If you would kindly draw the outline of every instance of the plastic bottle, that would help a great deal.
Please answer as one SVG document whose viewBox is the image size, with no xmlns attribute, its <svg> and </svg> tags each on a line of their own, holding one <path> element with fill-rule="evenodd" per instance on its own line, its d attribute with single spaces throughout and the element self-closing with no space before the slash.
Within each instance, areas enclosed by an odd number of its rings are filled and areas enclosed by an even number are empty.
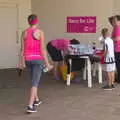
<svg viewBox="0 0 120 120">
<path fill-rule="evenodd" d="M 50 70 L 46 67 L 44 67 L 43 70 L 43 72 L 48 72 Z"/>
<path fill-rule="evenodd" d="M 96 43 L 95 42 L 91 43 L 94 45 L 92 45 L 93 51 L 93 55 L 96 51 Z"/>
</svg>

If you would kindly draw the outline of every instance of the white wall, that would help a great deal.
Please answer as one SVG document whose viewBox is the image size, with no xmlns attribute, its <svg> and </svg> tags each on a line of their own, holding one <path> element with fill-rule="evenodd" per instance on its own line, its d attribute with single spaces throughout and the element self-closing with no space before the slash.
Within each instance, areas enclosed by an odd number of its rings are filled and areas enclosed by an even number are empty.
<svg viewBox="0 0 120 120">
<path fill-rule="evenodd" d="M 11 22 L 10 23 L 11 18 L 9 17 L 9 13 L 11 16 L 12 12 L 10 13 L 7 8 L 11 8 L 15 8 L 15 11 L 14 11 L 17 15 L 15 17 L 15 23 L 12 22 L 13 24 L 12 23 L 13 27 L 15 24 L 14 30 L 12 27 L 10 32 L 7 30 L 5 31 L 9 33 L 3 33 L 7 35 L 8 36 L 2 37 L 4 36 L 1 31 L 1 35 L 0 44 L 4 46 L 1 47 L 6 48 L 8 49 L 5 51 L 7 54 L 2 54 L 2 59 L 0 59 L 0 70 L 1 68 L 16 67 L 16 63 L 18 63 L 18 57 L 20 49 L 21 39 L 20 41 L 20 36 L 22 32 L 28 25 L 27 21 L 27 17 L 30 13 L 31 15 L 31 0 L 0 0 L 0 8 L 2 9 L 2 8 L 6 8 L 6 9 L 3 10 L 5 11 L 1 11 L 1 14 L 0 15 L 5 14 L 10 19 L 9 21 L 6 16 L 6 18 L 3 22 L 2 21 L 3 25 L 7 25 L 4 27 L 9 26 L 11 26 Z M 4 28 L 1 24 L 1 26 L 0 30 L 2 30 Z M 8 56 L 14 55 L 13 54 L 15 55 L 14 58 Z M 7 62 L 6 56 L 8 57 L 10 58 L 9 59 Z M 9 42 L 5 44 L 7 45 L 3 44 L 8 40 Z M 11 49 L 12 49 L 13 53 L 9 53 L 10 50 L 11 52 Z M 14 46 L 14 48 L 11 48 L 11 47 L 13 44 Z M 6 20 L 7 18 L 8 22 L 6 24 Z M 10 34 L 11 32 L 15 34 Z M 2 41 L 5 39 L 6 41 Z M 17 21 L 17 25 L 16 23 Z M 2 60 L 3 58 L 3 62 Z M 9 36 L 11 37 L 8 37 Z M 7 51 L 8 50 L 8 53 Z"/>
<path fill-rule="evenodd" d="M 18 50 L 20 47 L 21 42 L 19 41 L 21 41 L 20 37 L 23 30 L 28 27 L 28 24 L 27 19 L 28 15 L 30 15 L 32 10 L 31 9 L 31 0 L 19 0 L 18 5 L 17 3 L 18 9 L 18 30 L 17 28 L 18 36 Z"/>
<path fill-rule="evenodd" d="M 112 15 L 113 4 L 113 0 L 33 0 L 32 3 L 32 11 L 38 15 L 40 20 L 40 28 L 44 30 L 46 39 L 48 41 L 52 39 L 64 37 L 62 38 L 76 38 L 83 42 L 88 43 L 88 42 L 91 43 L 91 41 L 96 41 L 98 37 L 100 34 L 100 29 L 103 27 L 110 27 L 109 23 L 107 18 Z M 95 34 L 88 33 L 86 34 L 70 34 L 66 33 L 66 17 L 68 16 L 96 16 L 97 18 L 97 33 Z"/>
<path fill-rule="evenodd" d="M 120 15 L 120 0 L 114 0 L 113 9 L 113 15 L 117 15 L 116 14 Z"/>
<path fill-rule="evenodd" d="M 17 26 L 18 36 L 20 36 L 22 30 L 23 31 L 28 25 L 27 21 L 27 17 L 30 13 L 31 15 L 31 0 L 0 0 L 0 6 L 4 5 L 2 6 L 6 5 L 10 6 L 11 5 L 16 5 L 17 9 L 17 17 L 18 21 L 16 22 L 18 22 Z M 19 40 L 18 38 L 18 42 L 21 42 Z"/>
</svg>

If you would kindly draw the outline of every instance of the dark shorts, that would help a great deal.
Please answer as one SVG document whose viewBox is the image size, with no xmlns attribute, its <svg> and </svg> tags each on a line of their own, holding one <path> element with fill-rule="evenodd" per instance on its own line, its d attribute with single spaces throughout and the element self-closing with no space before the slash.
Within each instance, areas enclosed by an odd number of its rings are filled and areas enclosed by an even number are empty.
<svg viewBox="0 0 120 120">
<path fill-rule="evenodd" d="M 52 46 L 50 42 L 47 44 L 47 50 L 49 54 L 53 61 L 62 61 L 63 59 L 62 54 L 61 56 L 61 51 L 56 49 L 54 46 Z"/>
<path fill-rule="evenodd" d="M 44 62 L 39 60 L 35 60 L 31 61 L 26 61 L 25 64 L 26 62 L 26 67 L 27 67 L 30 74 L 31 80 L 32 87 L 33 86 L 39 86 L 41 75 L 43 70 L 43 66 Z"/>
</svg>

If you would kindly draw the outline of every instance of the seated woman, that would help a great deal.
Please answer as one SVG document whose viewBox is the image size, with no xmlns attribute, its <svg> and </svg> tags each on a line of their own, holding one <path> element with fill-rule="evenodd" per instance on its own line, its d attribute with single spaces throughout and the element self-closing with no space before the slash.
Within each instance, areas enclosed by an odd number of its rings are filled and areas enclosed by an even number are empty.
<svg viewBox="0 0 120 120">
<path fill-rule="evenodd" d="M 50 40 L 52 41 L 48 42 L 47 47 L 48 52 L 54 64 L 54 75 L 57 80 L 59 80 L 60 76 L 58 71 L 58 67 L 61 65 L 61 61 L 63 61 L 63 58 L 67 51 L 69 43 L 70 44 L 80 44 L 80 42 L 78 40 L 74 39 L 70 40 L 64 39 L 58 39 L 54 40 Z"/>
</svg>

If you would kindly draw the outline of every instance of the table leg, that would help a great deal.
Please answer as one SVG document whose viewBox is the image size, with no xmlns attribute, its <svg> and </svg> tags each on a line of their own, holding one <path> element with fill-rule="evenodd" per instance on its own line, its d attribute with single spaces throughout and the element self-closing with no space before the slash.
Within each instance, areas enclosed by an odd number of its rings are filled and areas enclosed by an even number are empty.
<svg viewBox="0 0 120 120">
<path fill-rule="evenodd" d="M 86 64 L 87 64 L 85 59 L 85 66 L 83 72 L 83 80 L 87 80 L 86 78 L 87 68 L 86 70 L 87 66 Z"/>
<path fill-rule="evenodd" d="M 90 87 L 91 89 L 92 85 L 92 81 L 91 68 L 91 62 L 89 56 L 87 59 L 87 66 L 88 74 L 87 72 L 88 76 L 87 74 L 88 78 L 88 87 Z"/>
<path fill-rule="evenodd" d="M 93 66 L 93 75 L 95 78 L 96 74 L 97 68 L 97 63 L 94 63 Z"/>
<path fill-rule="evenodd" d="M 102 83 L 102 66 L 99 62 L 98 64 L 98 75 L 99 83 Z"/>
<path fill-rule="evenodd" d="M 69 68 L 70 70 L 68 74 L 67 75 L 67 82 L 66 80 L 67 84 L 66 82 L 67 86 L 70 86 L 70 81 L 71 75 L 72 63 L 72 59 L 70 59 L 68 60 L 70 67 Z"/>
</svg>

